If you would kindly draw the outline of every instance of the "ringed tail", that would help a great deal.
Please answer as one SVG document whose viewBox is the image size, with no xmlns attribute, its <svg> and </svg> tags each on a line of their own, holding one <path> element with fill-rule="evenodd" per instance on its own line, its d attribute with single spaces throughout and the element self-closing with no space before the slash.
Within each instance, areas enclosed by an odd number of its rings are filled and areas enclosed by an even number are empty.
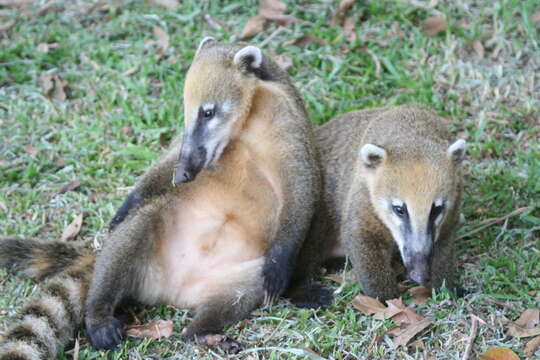
<svg viewBox="0 0 540 360">
<path fill-rule="evenodd" d="M 68 243 L 58 241 L 50 242 L 14 237 L 0 238 L 0 267 L 4 268 L 13 273 L 19 273 L 31 278 L 38 280 L 48 279 L 39 297 L 31 300 L 23 307 L 18 316 L 18 320 L 11 325 L 0 340 L 0 360 L 43 360 L 56 358 L 58 352 L 66 346 L 72 339 L 76 331 L 81 325 L 83 320 L 85 301 L 95 261 L 95 255 L 91 250 L 79 248 Z"/>
</svg>

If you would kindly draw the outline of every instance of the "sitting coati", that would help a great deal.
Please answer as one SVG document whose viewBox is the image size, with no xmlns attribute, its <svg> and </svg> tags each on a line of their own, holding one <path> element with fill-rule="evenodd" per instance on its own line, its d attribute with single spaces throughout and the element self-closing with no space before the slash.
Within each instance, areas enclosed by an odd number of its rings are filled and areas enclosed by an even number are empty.
<svg viewBox="0 0 540 360">
<path fill-rule="evenodd" d="M 317 271 L 323 262 L 339 256 L 348 256 L 365 294 L 382 299 L 389 299 L 399 296 L 394 260 L 400 257 L 412 280 L 421 284 L 437 288 L 445 284 L 448 289 L 455 289 L 454 275 L 455 265 L 455 235 L 458 225 L 462 186 L 460 164 L 465 154 L 465 140 L 454 141 L 443 120 L 430 111 L 411 105 L 392 108 L 357 111 L 338 116 L 315 130 L 316 145 L 320 154 L 323 177 L 323 199 L 315 215 L 309 235 L 299 256 L 295 278 L 302 278 Z"/>
<path fill-rule="evenodd" d="M 313 141 L 311 125 L 299 95 L 286 73 L 256 47 L 219 43 L 207 38 L 202 41 L 186 77 L 184 92 L 184 130 L 182 138 L 144 175 L 114 219 L 106 244 L 98 255 L 73 248 L 67 243 L 8 238 L 0 241 L 0 265 L 39 278 L 55 275 L 45 288 L 45 295 L 23 309 L 24 318 L 8 330 L 0 347 L 0 359 L 47 359 L 55 357 L 57 350 L 63 347 L 83 320 L 92 346 L 97 349 L 113 349 L 122 341 L 122 325 L 113 312 L 123 300 L 132 299 L 145 304 L 167 304 L 196 310 L 194 319 L 183 332 L 184 338 L 210 344 L 223 327 L 247 317 L 253 309 L 264 301 L 269 304 L 286 289 L 302 242 L 306 236 L 320 190 L 320 179 Z M 233 351 L 238 350 L 238 342 L 221 336 L 220 348 Z"/>
</svg>

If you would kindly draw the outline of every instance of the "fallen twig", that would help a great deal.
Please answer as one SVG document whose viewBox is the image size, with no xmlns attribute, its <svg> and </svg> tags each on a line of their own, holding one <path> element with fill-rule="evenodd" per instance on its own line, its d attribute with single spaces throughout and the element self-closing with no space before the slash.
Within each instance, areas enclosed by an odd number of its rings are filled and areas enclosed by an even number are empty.
<svg viewBox="0 0 540 360">
<path fill-rule="evenodd" d="M 458 237 L 458 240 L 468 237 L 481 231 L 488 227 L 505 220 L 509 218 L 520 214 L 527 210 L 531 209 L 531 207 L 526 206 L 528 207 L 525 207 L 519 208 L 503 216 L 494 218 L 487 219 L 481 222 L 479 227 L 464 234 Z"/>
<path fill-rule="evenodd" d="M 463 354 L 462 360 L 468 360 L 474 343 L 474 340 L 477 334 L 478 318 L 474 316 L 475 317 L 471 316 L 472 319 L 471 328 L 470 334 L 468 339 L 467 344 L 464 355 Z"/>
<path fill-rule="evenodd" d="M 262 48 L 264 47 L 285 29 L 283 26 L 280 26 L 275 30 L 264 40 L 259 44 L 259 47 Z"/>
</svg>

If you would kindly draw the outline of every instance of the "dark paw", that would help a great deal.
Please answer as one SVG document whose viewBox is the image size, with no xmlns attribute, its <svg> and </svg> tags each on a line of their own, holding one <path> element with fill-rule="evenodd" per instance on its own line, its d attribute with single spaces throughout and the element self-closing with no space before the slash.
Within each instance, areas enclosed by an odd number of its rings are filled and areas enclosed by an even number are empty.
<svg viewBox="0 0 540 360">
<path fill-rule="evenodd" d="M 87 335 L 93 348 L 97 350 L 103 349 L 108 350 L 116 350 L 119 344 L 121 344 L 123 335 L 123 325 L 121 321 L 113 317 L 111 317 L 100 323 L 91 325 L 87 323 L 86 328 Z"/>
<path fill-rule="evenodd" d="M 459 286 L 455 286 L 454 288 L 454 292 L 457 297 L 460 298 L 461 298 L 468 294 L 468 291 L 463 288 L 464 287 Z"/>
<path fill-rule="evenodd" d="M 314 284 L 309 284 L 297 288 L 290 291 L 288 291 L 287 295 L 290 299 L 297 307 L 302 308 L 310 308 L 312 309 L 325 308 L 329 306 L 333 303 L 333 294 L 332 290 L 322 285 Z"/>
<path fill-rule="evenodd" d="M 279 251 L 272 250 L 271 252 L 279 253 L 274 255 L 270 254 L 265 258 L 265 262 L 263 268 L 263 286 L 265 295 L 264 298 L 264 305 L 268 306 L 277 300 L 280 295 L 284 293 L 288 286 L 292 273 L 292 268 L 285 256 L 280 256 Z"/>
<path fill-rule="evenodd" d="M 196 343 L 204 345 L 213 348 L 218 349 L 228 354 L 236 354 L 240 352 L 243 348 L 242 344 L 235 340 L 225 335 L 221 334 L 210 334 L 196 335 L 194 337 Z"/>
</svg>

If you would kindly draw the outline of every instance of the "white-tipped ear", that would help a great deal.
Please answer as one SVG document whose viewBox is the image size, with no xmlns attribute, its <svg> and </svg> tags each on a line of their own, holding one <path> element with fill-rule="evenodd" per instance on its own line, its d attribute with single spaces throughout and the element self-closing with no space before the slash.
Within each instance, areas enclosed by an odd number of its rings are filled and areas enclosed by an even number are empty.
<svg viewBox="0 0 540 360">
<path fill-rule="evenodd" d="M 198 54 L 204 46 L 211 42 L 215 41 L 215 39 L 211 37 L 204 37 L 199 44 L 198 48 L 197 49 L 196 54 Z"/>
<path fill-rule="evenodd" d="M 243 70 L 256 69 L 260 68 L 262 61 L 262 56 L 263 58 L 262 52 L 258 47 L 252 46 L 246 46 L 237 52 L 234 57 L 234 62 L 236 66 Z"/>
<path fill-rule="evenodd" d="M 459 139 L 450 145 L 447 151 L 447 153 L 449 157 L 454 163 L 459 164 L 463 159 L 465 154 L 466 148 L 466 144 L 465 140 L 461 139 Z"/>
<path fill-rule="evenodd" d="M 364 164 L 368 167 L 373 168 L 377 167 L 380 163 L 386 159 L 387 155 L 386 151 L 382 148 L 372 144 L 366 144 L 361 147 L 359 153 L 361 158 Z"/>
</svg>

